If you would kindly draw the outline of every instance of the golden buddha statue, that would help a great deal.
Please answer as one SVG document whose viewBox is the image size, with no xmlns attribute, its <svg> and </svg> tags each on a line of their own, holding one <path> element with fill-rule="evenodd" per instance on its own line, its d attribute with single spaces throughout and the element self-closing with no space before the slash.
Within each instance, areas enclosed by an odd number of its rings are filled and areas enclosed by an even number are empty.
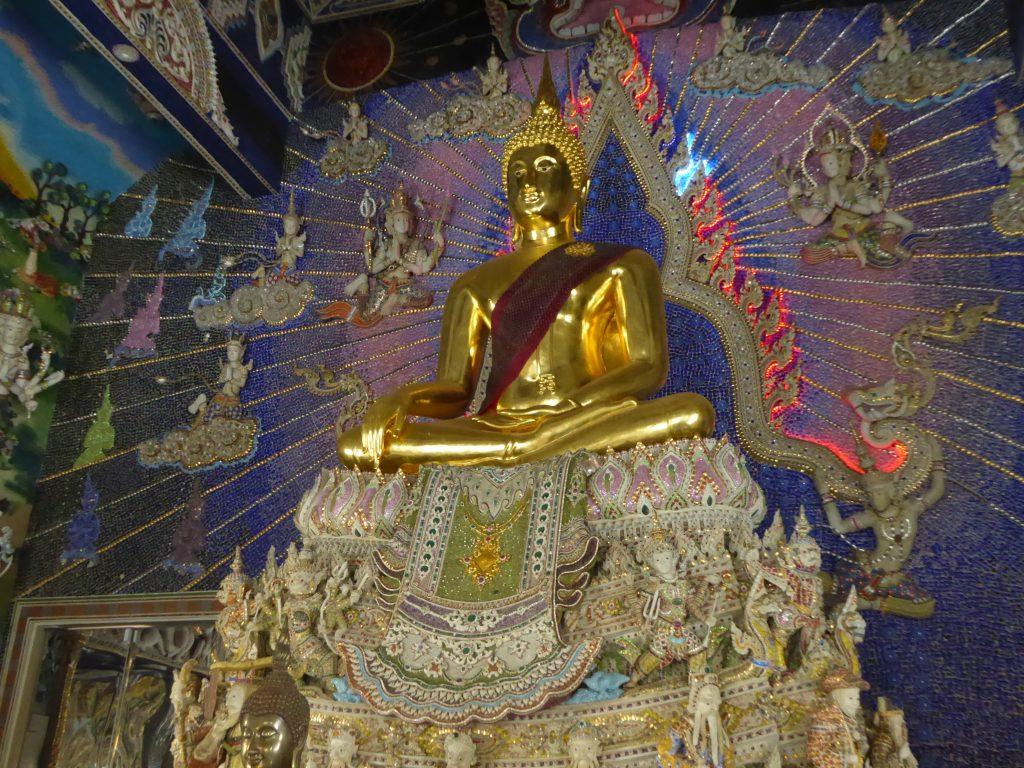
<svg viewBox="0 0 1024 768">
<path fill-rule="evenodd" d="M 710 402 L 698 394 L 684 393 L 644 401 L 664 384 L 668 370 L 668 351 L 660 273 L 652 257 L 641 249 L 576 241 L 589 186 L 584 147 L 564 123 L 547 62 L 530 119 L 505 145 L 503 163 L 505 189 L 514 221 L 514 250 L 471 269 L 453 284 L 444 306 L 437 373 L 433 382 L 408 384 L 374 401 L 360 426 L 337 435 L 339 461 L 350 468 L 414 471 L 420 464 L 513 465 L 579 449 L 596 451 L 712 434 L 716 415 Z M 481 408 L 477 414 L 467 415 L 489 343 L 492 367 Z M 408 416 L 428 417 L 432 421 L 408 423 Z"/>
</svg>

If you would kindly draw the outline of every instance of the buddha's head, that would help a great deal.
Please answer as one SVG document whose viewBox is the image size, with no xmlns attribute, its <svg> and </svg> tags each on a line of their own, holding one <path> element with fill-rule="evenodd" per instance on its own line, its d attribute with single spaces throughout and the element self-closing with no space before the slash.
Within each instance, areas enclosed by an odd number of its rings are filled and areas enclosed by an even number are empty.
<svg viewBox="0 0 1024 768">
<path fill-rule="evenodd" d="M 243 704 L 240 721 L 242 740 L 242 761 L 249 768 L 290 768 L 297 764 L 297 758 L 305 743 L 309 724 L 310 712 L 308 703 L 299 691 L 289 674 L 283 668 L 275 668 L 262 682 L 255 692 Z"/>
<path fill-rule="evenodd" d="M 510 210 L 518 232 L 537 232 L 565 224 L 579 229 L 589 185 L 584 148 L 579 138 L 571 132 L 561 117 L 561 106 L 555 92 L 548 63 L 546 59 L 531 117 L 505 145 L 503 164 L 505 187 Z"/>
</svg>

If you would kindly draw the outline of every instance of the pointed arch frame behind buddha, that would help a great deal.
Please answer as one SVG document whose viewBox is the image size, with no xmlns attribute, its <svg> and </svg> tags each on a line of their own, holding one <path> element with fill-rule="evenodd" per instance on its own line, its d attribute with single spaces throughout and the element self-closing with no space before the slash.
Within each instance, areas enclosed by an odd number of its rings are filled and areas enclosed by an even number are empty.
<svg viewBox="0 0 1024 768">
<path fill-rule="evenodd" d="M 667 300 L 706 317 L 718 332 L 726 355 L 733 390 L 736 432 L 742 447 L 759 462 L 795 470 L 811 476 L 819 489 L 839 498 L 856 499 L 860 497 L 856 475 L 830 450 L 816 443 L 785 435 L 770 423 L 761 380 L 757 338 L 742 309 L 715 287 L 701 283 L 689 277 L 694 251 L 694 227 L 690 212 L 676 191 L 667 171 L 665 161 L 652 138 L 651 127 L 643 123 L 624 88 L 615 78 L 600 87 L 580 135 L 585 147 L 588 167 L 592 169 L 611 135 L 616 137 L 646 196 L 646 210 L 663 228 L 665 247 L 662 274 L 663 289 Z"/>
</svg>

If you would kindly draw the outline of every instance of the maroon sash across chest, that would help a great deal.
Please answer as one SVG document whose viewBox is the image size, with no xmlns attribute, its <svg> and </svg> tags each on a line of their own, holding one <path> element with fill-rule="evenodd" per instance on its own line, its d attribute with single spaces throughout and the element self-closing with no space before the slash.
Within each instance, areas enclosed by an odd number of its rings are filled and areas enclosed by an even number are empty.
<svg viewBox="0 0 1024 768">
<path fill-rule="evenodd" d="M 518 375 L 543 338 L 573 289 L 593 274 L 624 255 L 632 247 L 613 244 L 593 244 L 594 252 L 584 255 L 571 255 L 567 250 L 579 251 L 592 244 L 572 243 L 552 250 L 527 267 L 506 289 L 497 302 L 491 316 L 491 340 L 492 366 L 480 414 L 494 408 L 502 395 Z"/>
</svg>

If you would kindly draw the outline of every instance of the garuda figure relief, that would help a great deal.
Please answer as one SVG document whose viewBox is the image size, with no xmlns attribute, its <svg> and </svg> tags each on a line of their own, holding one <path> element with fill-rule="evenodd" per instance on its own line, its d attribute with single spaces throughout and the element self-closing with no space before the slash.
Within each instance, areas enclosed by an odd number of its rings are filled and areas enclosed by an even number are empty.
<svg viewBox="0 0 1024 768">
<path fill-rule="evenodd" d="M 901 569 L 911 555 L 921 515 L 934 506 L 945 494 L 946 470 L 939 441 L 913 421 L 914 416 L 930 403 L 935 393 L 937 376 L 920 342 L 962 343 L 973 337 L 982 321 L 997 310 L 998 301 L 991 304 L 968 306 L 961 302 L 943 313 L 936 323 L 931 316 L 914 318 L 892 336 L 891 357 L 895 375 L 886 381 L 848 390 L 843 396 L 858 418 L 859 441 L 856 447 L 862 471 L 859 478 L 863 495 L 862 510 L 843 518 L 834 497 L 822 491 L 823 506 L 832 528 L 842 535 L 870 529 L 875 537 L 874 547 L 857 549 L 855 558 L 837 564 L 835 594 L 844 595 L 851 587 L 857 590 L 861 607 L 897 613 L 904 616 L 922 618 L 932 615 L 936 603 Z M 882 472 L 876 467 L 876 452 L 892 449 L 897 443 L 907 449 L 907 459 L 894 471 Z"/>
<path fill-rule="evenodd" d="M 791 211 L 809 225 L 816 227 L 827 224 L 829 228 L 817 241 L 804 247 L 799 254 L 805 262 L 813 265 L 841 258 L 855 258 L 861 266 L 882 269 L 895 268 L 910 259 L 912 254 L 908 237 L 914 229 L 913 223 L 888 205 L 893 183 L 888 167 L 882 157 L 887 141 L 885 134 L 877 130 L 872 139 L 873 154 L 861 143 L 848 119 L 836 110 L 825 110 L 812 126 L 797 169 L 780 160 L 776 160 L 775 179 L 786 191 Z"/>
</svg>

